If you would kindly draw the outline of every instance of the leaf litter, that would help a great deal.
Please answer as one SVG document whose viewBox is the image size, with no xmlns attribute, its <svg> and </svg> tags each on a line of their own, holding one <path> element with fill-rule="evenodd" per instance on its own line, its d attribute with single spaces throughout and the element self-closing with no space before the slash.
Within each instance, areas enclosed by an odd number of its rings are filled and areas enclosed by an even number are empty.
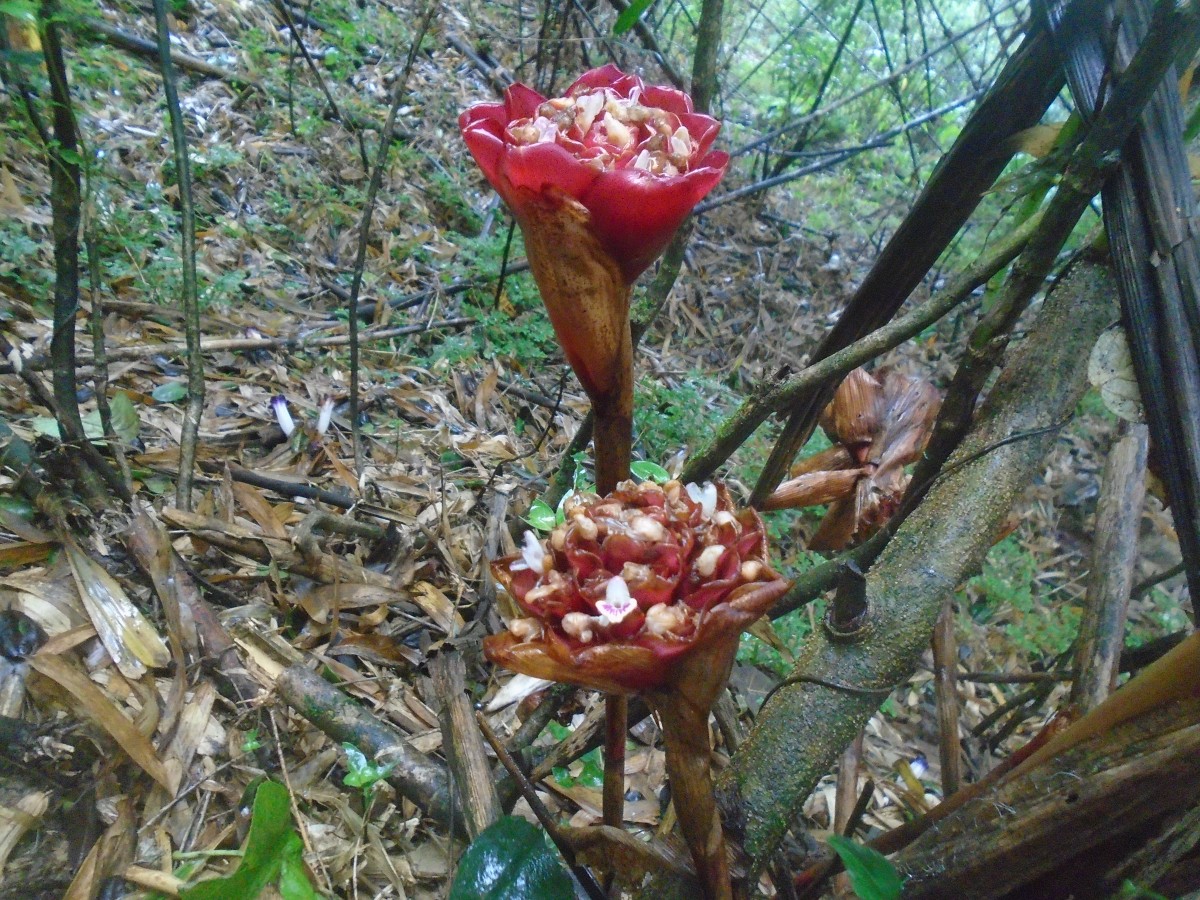
<svg viewBox="0 0 1200 900">
<path fill-rule="evenodd" d="M 87 212 L 102 234 L 104 323 L 115 429 L 127 448 L 141 506 L 132 521 L 115 515 L 86 525 L 89 539 L 44 531 L 36 518 L 0 506 L 0 605 L 38 624 L 47 642 L 14 667 L 21 699 L 1 713 L 33 723 L 37 741 L 8 747 L 15 771 L 0 784 L 0 894 L 91 895 L 110 874 L 144 889 L 176 892 L 200 872 L 235 880 L 253 855 L 255 795 L 284 815 L 270 777 L 291 791 L 277 867 L 335 896 L 441 896 L 461 848 L 384 777 L 368 795 L 342 787 L 347 758 L 339 743 L 275 694 L 276 680 L 290 665 L 318 670 L 420 752 L 443 758 L 443 732 L 425 663 L 439 649 L 464 654 L 476 680 L 471 689 L 500 734 L 512 734 L 546 688 L 481 666 L 478 641 L 501 625 L 495 605 L 480 602 L 488 558 L 516 548 L 504 517 L 522 513 L 547 484 L 587 407 L 554 350 L 469 341 L 493 305 L 498 261 L 472 248 L 503 233 L 504 217 L 465 161 L 453 124 L 458 111 L 491 89 L 467 58 L 438 39 L 418 58 L 376 215 L 360 303 L 371 313 L 362 333 L 364 434 L 370 462 L 355 474 L 349 434 L 345 307 L 365 179 L 354 134 L 365 123 L 373 133 L 403 57 L 406 9 L 384 4 L 364 10 L 356 59 L 334 88 L 344 121 L 327 121 L 311 73 L 295 65 L 297 135 L 290 133 L 284 65 L 262 75 L 262 92 L 241 93 L 220 79 L 186 78 L 184 100 L 195 157 L 207 380 L 196 510 L 170 508 L 184 400 L 174 212 L 155 73 L 143 61 L 77 42 L 75 87 L 83 131 L 100 159 Z M 810 201 L 772 194 L 761 217 L 723 206 L 700 220 L 686 268 L 638 362 L 643 385 L 677 392 L 703 370 L 701 405 L 714 413 L 731 405 L 719 382 L 744 388 L 786 363 L 799 367 L 871 259 L 871 242 L 855 232 L 818 238 L 798 227 Z M 1068 606 L 1081 599 L 1089 511 L 1112 417 L 1094 407 L 1062 441 L 1021 507 L 1022 521 L 1005 552 L 1042 561 L 1023 585 L 970 584 L 959 598 L 962 671 L 1008 673 L 1052 666 L 1054 654 L 1015 643 L 1010 632 L 1033 613 L 1025 594 Z M 34 246 L 21 264 L 0 258 L 0 325 L 29 368 L 46 362 L 52 330 L 44 300 L 50 261 L 48 180 L 36 156 L 10 140 L 0 158 L 0 211 Z M 937 749 L 930 660 L 868 725 L 862 768 L 878 788 L 865 820 L 871 828 L 895 827 L 919 804 L 936 801 Z M 277 9 L 215 2 L 174 23 L 179 49 L 234 72 L 288 58 L 289 37 Z M 646 836 L 662 825 L 663 760 L 653 721 L 634 728 L 627 764 L 627 827 Z M 563 759 L 538 796 L 573 826 L 597 821 L 601 798 L 583 760 Z M 58 431 L 10 371 L 0 373 L 0 425 L 44 448 Z M 571 691 L 533 751 L 544 763 L 569 732 L 597 719 L 595 697 Z M 1013 699 L 1012 686 L 961 680 L 964 733 Z M 888 363 L 943 384 L 955 364 L 929 338 L 894 353 Z M 1170 518 L 1152 504 L 1145 519 L 1144 575 L 1170 567 Z M 740 665 L 733 681 L 743 724 L 778 676 L 765 666 Z M 498 314 L 520 333 L 541 315 L 519 274 L 501 292 Z M 314 13 L 300 32 L 330 78 L 343 47 L 338 31 Z M 442 28 L 461 39 L 505 33 L 501 12 L 451 10 Z M 1006 749 L 1022 743 L 1066 689 L 1056 682 L 1004 740 Z M 820 835 L 832 822 L 832 777 L 805 804 L 805 820 Z M 794 565 L 820 517 L 800 517 L 780 549 Z M 1164 630 L 1164 597 L 1134 601 L 1130 621 Z M 901 771 L 921 760 L 927 796 L 914 796 Z M 141 21 L 101 4 L 108 24 L 137 32 Z M 988 746 L 967 741 L 969 769 L 989 768 Z M 287 435 L 271 405 L 283 396 L 296 429 Z M 996 603 L 985 628 L 970 618 L 989 593 Z M 100 437 L 94 397 L 83 402 L 90 437 Z M 92 360 L 81 339 L 81 384 L 89 384 Z M 0 471 L 0 499 L 15 498 L 15 481 Z M 660 464 L 681 448 L 642 446 Z M 778 629 L 762 628 L 763 639 L 787 649 Z M 733 478 L 753 459 L 734 458 Z M 95 315 L 86 290 L 82 318 Z"/>
</svg>

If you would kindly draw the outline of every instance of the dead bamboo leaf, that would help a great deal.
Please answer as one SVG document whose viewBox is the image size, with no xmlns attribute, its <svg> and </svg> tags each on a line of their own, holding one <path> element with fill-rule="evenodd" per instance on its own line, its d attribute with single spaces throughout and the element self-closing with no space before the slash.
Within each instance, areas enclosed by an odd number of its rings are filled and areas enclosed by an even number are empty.
<svg viewBox="0 0 1200 900">
<path fill-rule="evenodd" d="M 174 796 L 179 785 L 171 778 L 150 741 L 78 667 L 67 661 L 65 657 L 39 653 L 27 658 L 32 668 L 61 686 L 78 701 L 81 711 L 104 729 L 136 764 Z"/>
<path fill-rule="evenodd" d="M 510 678 L 498 692 L 488 702 L 485 711 L 491 713 L 524 699 L 530 695 L 547 687 L 554 682 L 544 679 L 522 674 L 518 674 Z"/>
<path fill-rule="evenodd" d="M 314 621 L 320 624 L 326 624 L 330 619 L 330 615 L 334 610 L 341 611 L 384 605 L 400 602 L 412 602 L 412 597 L 406 592 L 378 585 L 342 583 L 318 586 L 297 595 L 296 599 L 299 604 Z"/>
<path fill-rule="evenodd" d="M 1120 418 L 1135 424 L 1144 423 L 1145 419 L 1137 379 L 1124 329 L 1118 325 L 1103 332 L 1093 348 L 1088 365 L 1088 378 L 1090 383 L 1097 388 L 1106 407 Z"/>
<path fill-rule="evenodd" d="M 444 631 L 449 635 L 456 635 L 465 625 L 464 621 L 448 597 L 438 587 L 428 582 L 422 581 L 414 584 L 411 589 L 413 601 Z"/>
<path fill-rule="evenodd" d="M 13 849 L 26 832 L 36 827 L 47 810 L 50 796 L 47 792 L 34 792 L 23 797 L 13 806 L 0 806 L 0 880 L 2 880 L 5 865 Z"/>
<path fill-rule="evenodd" d="M 0 545 L 0 567 L 18 567 L 43 561 L 55 547 L 57 543 L 29 542 L 22 542 Z"/>
<path fill-rule="evenodd" d="M 260 491 L 249 485 L 235 481 L 232 486 L 234 497 L 258 525 L 266 536 L 281 539 L 287 539 L 288 535 L 286 530 L 277 517 L 272 506 L 265 498 Z"/>
<path fill-rule="evenodd" d="M 88 556 L 69 537 L 63 542 L 85 609 L 97 631 L 97 635 L 122 674 L 132 680 L 139 679 L 148 668 L 164 668 L 170 662 L 170 652 L 158 632 L 130 600 L 118 582 L 102 567 Z"/>
<path fill-rule="evenodd" d="M 827 504 L 853 493 L 857 481 L 868 471 L 862 468 L 834 471 L 811 471 L 784 482 L 763 502 L 762 509 L 767 511 Z"/>
</svg>

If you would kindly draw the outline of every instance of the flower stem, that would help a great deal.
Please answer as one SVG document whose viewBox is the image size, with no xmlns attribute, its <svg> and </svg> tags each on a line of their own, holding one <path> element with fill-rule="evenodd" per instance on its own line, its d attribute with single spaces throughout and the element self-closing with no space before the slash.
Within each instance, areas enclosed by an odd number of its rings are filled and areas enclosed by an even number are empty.
<svg viewBox="0 0 1200 900">
<path fill-rule="evenodd" d="M 711 648 L 710 652 L 691 655 L 683 662 L 673 681 L 673 688 L 651 694 L 649 699 L 661 722 L 666 755 L 666 764 L 676 816 L 691 853 L 706 900 L 729 900 L 733 897 L 729 861 L 721 822 L 714 798 L 708 721 L 711 708 L 727 681 L 737 647 L 736 634 L 734 639 Z"/>
<path fill-rule="evenodd" d="M 611 493 L 620 481 L 630 478 L 633 408 L 632 342 L 627 320 L 614 362 L 609 388 L 602 394 L 592 396 L 595 423 L 594 432 L 596 491 L 602 496 Z"/>
<path fill-rule="evenodd" d="M 607 694 L 605 698 L 605 728 L 603 795 L 603 823 L 618 828 L 623 824 L 625 748 L 628 726 L 628 698 L 619 694 Z"/>
<path fill-rule="evenodd" d="M 604 395 L 593 397 L 596 485 L 597 493 L 603 496 L 612 492 L 619 482 L 629 478 L 631 457 L 633 398 L 632 347 L 628 322 L 626 322 L 613 372 L 612 389 Z M 620 829 L 623 823 L 625 742 L 628 729 L 628 701 L 625 696 L 610 694 L 605 697 L 606 722 L 603 788 L 603 823 Z"/>
</svg>

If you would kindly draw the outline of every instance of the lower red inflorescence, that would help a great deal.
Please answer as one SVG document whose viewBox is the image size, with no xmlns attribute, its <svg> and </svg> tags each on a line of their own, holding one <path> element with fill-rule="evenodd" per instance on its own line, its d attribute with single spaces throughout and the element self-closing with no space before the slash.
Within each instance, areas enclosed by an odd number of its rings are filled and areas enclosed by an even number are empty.
<svg viewBox="0 0 1200 900">
<path fill-rule="evenodd" d="M 723 640 L 735 639 L 785 591 L 788 583 L 769 567 L 763 523 L 752 509 L 736 510 L 724 485 L 638 484 L 627 480 L 606 497 L 583 493 L 571 496 L 564 505 L 565 520 L 544 541 L 527 531 L 522 552 L 493 562 L 494 574 L 527 616 L 510 621 L 507 633 L 488 638 L 484 649 L 491 660 L 521 673 L 610 691 L 633 692 L 657 688 L 668 682 L 677 659 Z"/>
</svg>

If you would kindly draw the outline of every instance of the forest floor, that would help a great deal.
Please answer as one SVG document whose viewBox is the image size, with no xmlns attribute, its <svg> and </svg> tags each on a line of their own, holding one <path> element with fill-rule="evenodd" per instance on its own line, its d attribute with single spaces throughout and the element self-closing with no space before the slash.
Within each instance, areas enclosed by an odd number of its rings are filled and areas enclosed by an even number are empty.
<svg viewBox="0 0 1200 900">
<path fill-rule="evenodd" d="M 471 697 L 506 738 L 530 707 L 482 657 L 480 639 L 501 626 L 486 559 L 512 550 L 515 522 L 546 487 L 588 406 L 560 355 L 527 272 L 498 281 L 510 220 L 462 147 L 455 118 L 467 105 L 497 96 L 484 68 L 521 72 L 519 48 L 499 49 L 513 26 L 497 4 L 447 7 L 416 57 L 372 220 L 360 302 L 374 305 L 360 333 L 363 469 L 356 473 L 348 413 L 347 306 L 376 139 L 421 10 L 407 3 L 313 3 L 300 19 L 302 37 L 337 105 L 336 114 L 290 41 L 278 7 L 217 2 L 197 4 L 172 22 L 180 49 L 243 78 L 181 76 L 192 157 L 207 386 L 194 511 L 173 507 L 185 392 L 175 169 L 154 60 L 117 49 L 93 23 L 70 21 L 67 53 L 79 126 L 90 162 L 84 228 L 99 257 L 98 294 L 85 287 L 78 339 L 88 349 L 94 297 L 102 297 L 110 396 L 142 514 L 92 517 L 71 497 L 58 523 L 37 516 L 0 471 L 0 608 L 26 612 L 50 637 L 28 676 L 24 716 L 55 743 L 0 768 L 0 807 L 48 790 L 50 805 L 4 866 L 0 897 L 55 897 L 133 864 L 181 879 L 231 870 L 246 831 L 246 792 L 262 774 L 286 780 L 314 884 L 333 896 L 443 896 L 462 847 L 371 772 L 275 692 L 277 676 L 294 663 L 318 670 L 425 754 L 441 755 L 443 732 L 427 661 L 440 650 L 465 658 Z M 908 204 L 914 189 L 854 164 L 710 211 L 698 219 L 681 277 L 639 352 L 635 456 L 676 469 L 762 377 L 802 365 Z M 956 595 L 967 777 L 974 779 L 1036 731 L 1065 696 L 1064 670 L 1085 589 L 1097 483 L 1116 420 L 1091 392 L 979 575 Z M 0 327 L 36 371 L 48 362 L 53 265 L 48 171 L 15 94 L 0 99 Z M 875 781 L 866 827 L 891 828 L 940 796 L 931 660 L 883 704 L 866 731 L 862 778 Z M 822 611 L 820 602 L 776 622 L 772 641 L 747 636 L 732 683 L 738 714 L 746 724 Z M 627 768 L 627 828 L 649 834 L 662 823 L 663 758 L 651 720 L 633 729 Z M 231 642 L 237 665 L 163 666 L 150 673 L 129 655 L 130 615 L 103 615 L 125 598 L 178 661 L 213 627 Z M 978 315 L 977 302 L 881 360 L 943 386 L 954 367 L 955 343 Z M 595 822 L 600 808 L 598 752 L 555 766 L 540 796 L 565 822 Z M 0 424 L 40 449 L 51 449 L 58 429 L 9 366 L 0 370 Z M 822 558 L 803 549 L 821 510 L 766 514 L 778 569 L 794 575 Z M 1183 628 L 1178 579 L 1133 600 L 1129 626 L 1135 643 Z M 1152 576 L 1178 561 L 1168 514 L 1148 501 L 1138 579 Z M 581 690 L 568 696 L 534 749 L 544 753 L 598 715 L 598 697 Z M 779 426 L 771 422 L 733 457 L 722 474 L 744 498 Z M 174 550 L 184 566 L 171 576 L 199 591 L 172 610 L 151 573 Z M 806 804 L 803 823 L 819 838 L 829 827 L 835 783 L 830 775 Z M 102 3 L 94 12 L 111 28 L 153 39 L 151 18 Z M 89 349 L 80 351 L 84 419 L 98 423 Z M 65 484 L 68 454 L 45 454 L 47 484 Z M 625 47 L 627 65 L 656 80 L 647 54 Z M 271 404 L 281 396 L 297 428 L 285 436 Z M 216 613 L 215 624 L 194 621 L 200 605 Z M 517 232 L 509 262 L 523 259 Z M 726 188 L 749 181 L 735 170 Z"/>
</svg>

